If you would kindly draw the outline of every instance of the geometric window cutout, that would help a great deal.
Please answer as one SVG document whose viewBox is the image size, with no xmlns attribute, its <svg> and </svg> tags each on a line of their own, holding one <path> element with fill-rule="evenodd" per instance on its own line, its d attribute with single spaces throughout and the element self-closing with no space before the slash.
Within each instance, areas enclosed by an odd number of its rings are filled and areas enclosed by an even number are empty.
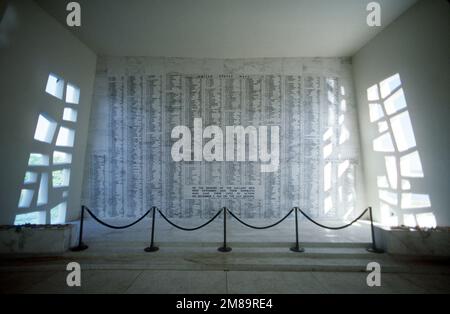
<svg viewBox="0 0 450 314">
<path fill-rule="evenodd" d="M 385 159 L 386 171 L 390 185 L 392 189 L 397 189 L 398 176 L 397 175 L 397 167 L 396 158 L 393 156 L 385 156 Z"/>
<path fill-rule="evenodd" d="M 64 198 L 67 198 L 69 196 L 69 192 L 68 191 L 64 191 L 62 194 L 63 199 Z"/>
<path fill-rule="evenodd" d="M 381 97 L 385 98 L 401 85 L 401 82 L 399 74 L 396 74 L 386 79 L 380 83 Z"/>
<path fill-rule="evenodd" d="M 350 132 L 348 130 L 345 126 L 342 126 L 340 132 L 341 132 L 339 142 L 340 145 L 345 143 L 345 142 L 349 140 L 350 136 Z"/>
<path fill-rule="evenodd" d="M 433 213 L 422 213 L 416 215 L 417 223 L 421 228 L 436 228 L 437 225 L 435 217 Z"/>
<path fill-rule="evenodd" d="M 348 170 L 350 166 L 350 161 L 348 160 L 347 160 L 343 161 L 343 162 L 339 164 L 338 169 L 338 177 L 340 177 Z"/>
<path fill-rule="evenodd" d="M 53 187 L 57 188 L 58 187 L 67 187 L 69 186 L 70 178 L 70 169 L 63 169 L 61 170 L 53 171 L 52 175 L 53 181 L 52 179 L 53 185 Z"/>
<path fill-rule="evenodd" d="M 408 227 L 416 227 L 417 225 L 416 219 L 414 215 L 412 214 L 405 214 L 404 216 L 403 214 L 404 225 Z"/>
<path fill-rule="evenodd" d="M 381 219 L 382 223 L 389 226 L 397 226 L 398 224 L 398 218 L 393 212 L 392 208 L 388 204 L 381 202 L 380 201 L 380 205 Z"/>
<path fill-rule="evenodd" d="M 69 83 L 67 84 L 66 95 L 66 102 L 72 104 L 79 104 L 80 93 L 80 89 L 77 87 Z"/>
<path fill-rule="evenodd" d="M 24 180 L 24 184 L 30 184 L 35 183 L 37 182 L 38 174 L 34 172 L 26 172 Z"/>
<path fill-rule="evenodd" d="M 410 117 L 408 112 L 404 112 L 396 116 L 391 119 L 392 129 L 397 146 L 400 152 L 405 151 L 416 146 L 415 136 L 412 127 Z"/>
<path fill-rule="evenodd" d="M 324 213 L 327 214 L 333 207 L 332 197 L 330 196 L 328 196 L 324 201 Z"/>
<path fill-rule="evenodd" d="M 54 165 L 71 164 L 72 160 L 72 154 L 58 151 L 55 151 L 53 154 L 53 163 Z"/>
<path fill-rule="evenodd" d="M 383 122 L 379 122 L 378 125 L 378 129 L 379 133 L 383 133 L 388 130 L 388 123 L 385 121 L 381 121 Z"/>
<path fill-rule="evenodd" d="M 40 184 L 39 189 L 37 203 L 38 206 L 46 205 L 48 202 L 48 175 L 47 173 L 43 173 L 41 176 Z"/>
<path fill-rule="evenodd" d="M 28 165 L 31 166 L 48 166 L 49 164 L 49 156 L 47 155 L 39 154 L 35 153 L 31 153 L 29 159 Z"/>
<path fill-rule="evenodd" d="M 377 138 L 373 141 L 373 150 L 376 152 L 394 152 L 395 150 L 394 146 L 393 145 L 392 139 L 389 133 L 385 133 Z"/>
<path fill-rule="evenodd" d="M 346 112 L 347 110 L 347 105 L 346 100 L 341 100 L 341 104 L 340 108 L 341 112 Z"/>
<path fill-rule="evenodd" d="M 69 147 L 73 147 L 74 143 L 75 131 L 71 129 L 63 127 L 61 127 L 59 131 L 56 143 L 57 146 Z"/>
<path fill-rule="evenodd" d="M 77 121 L 77 110 L 75 110 L 71 108 L 65 108 L 64 111 L 63 115 L 63 119 L 64 121 L 75 122 Z"/>
<path fill-rule="evenodd" d="M 36 224 L 45 224 L 46 215 L 45 212 L 33 212 L 31 213 L 16 215 L 14 225 Z"/>
<path fill-rule="evenodd" d="M 50 223 L 53 224 L 61 224 L 65 223 L 66 214 L 67 206 L 67 202 L 65 202 L 58 205 L 50 210 Z"/>
<path fill-rule="evenodd" d="M 47 143 L 51 143 L 53 139 L 55 131 L 56 131 L 57 123 L 53 120 L 44 115 L 40 114 L 38 120 L 37 126 L 35 132 L 34 138 L 35 140 Z"/>
<path fill-rule="evenodd" d="M 387 203 L 395 206 L 399 203 L 398 202 L 397 194 L 395 193 L 383 190 L 379 190 L 379 199 L 382 200 Z"/>
<path fill-rule="evenodd" d="M 402 196 L 402 201 L 401 205 L 402 209 L 426 208 L 431 206 L 429 195 L 425 194 L 403 193 Z"/>
<path fill-rule="evenodd" d="M 21 208 L 29 208 L 33 199 L 34 191 L 32 190 L 23 189 L 20 195 L 18 207 Z"/>
<path fill-rule="evenodd" d="M 329 138 L 330 140 L 333 135 L 333 128 L 330 127 L 324 134 L 323 137 L 323 141 L 327 141 Z"/>
<path fill-rule="evenodd" d="M 324 154 L 323 158 L 325 159 L 327 158 L 332 154 L 333 150 L 333 145 L 334 144 L 330 143 L 324 147 L 323 150 L 323 156 Z"/>
<path fill-rule="evenodd" d="M 324 168 L 324 192 L 328 191 L 331 187 L 331 171 L 332 171 L 331 167 L 331 163 L 327 163 Z"/>
<path fill-rule="evenodd" d="M 409 180 L 402 180 L 402 190 L 410 190 L 411 188 L 411 184 Z"/>
<path fill-rule="evenodd" d="M 371 87 L 367 90 L 367 95 L 368 101 L 378 101 L 380 99 L 378 91 L 378 87 L 379 86 L 375 85 Z"/>
<path fill-rule="evenodd" d="M 64 98 L 63 97 L 64 87 L 64 80 L 60 79 L 60 78 L 53 74 L 50 74 L 47 82 L 46 89 L 45 91 L 49 94 L 50 94 L 60 99 Z"/>
<path fill-rule="evenodd" d="M 404 108 L 407 106 L 404 94 L 403 89 L 400 89 L 387 99 L 384 103 L 385 108 L 388 115 L 391 115 Z"/>
<path fill-rule="evenodd" d="M 401 175 L 405 177 L 409 177 L 416 178 L 424 177 L 424 173 L 423 172 L 420 158 L 419 154 L 416 150 L 415 152 L 411 153 L 400 158 L 400 163 Z"/>
<path fill-rule="evenodd" d="M 378 188 L 389 188 L 389 184 L 386 176 L 378 176 L 377 179 L 377 184 Z"/>
<path fill-rule="evenodd" d="M 375 122 L 384 117 L 384 113 L 382 108 L 380 104 L 376 103 L 371 103 L 370 105 L 369 103 L 369 108 L 370 122 Z"/>
<path fill-rule="evenodd" d="M 342 115 L 339 115 L 339 120 L 338 121 L 339 125 L 342 125 L 344 123 L 345 119 L 345 115 L 344 114 L 340 114 Z"/>
<path fill-rule="evenodd" d="M 341 95 L 344 96 L 345 96 L 345 87 L 343 86 L 340 87 L 341 91 Z"/>
</svg>

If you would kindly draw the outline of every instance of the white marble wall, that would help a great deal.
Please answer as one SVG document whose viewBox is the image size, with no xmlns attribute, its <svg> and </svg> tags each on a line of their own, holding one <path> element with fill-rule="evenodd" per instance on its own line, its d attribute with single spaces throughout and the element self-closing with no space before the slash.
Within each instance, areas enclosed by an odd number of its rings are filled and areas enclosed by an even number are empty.
<svg viewBox="0 0 450 314">
<path fill-rule="evenodd" d="M 358 215 L 362 209 L 358 208 L 359 160 L 358 134 L 352 86 L 351 65 L 348 59 L 299 58 L 295 59 L 254 59 L 236 60 L 116 57 L 99 58 L 90 125 L 87 164 L 85 169 L 84 202 L 102 217 L 138 217 L 152 206 L 159 206 L 169 217 L 186 218 L 210 218 L 221 206 L 226 206 L 243 218 L 281 218 L 292 206 L 299 206 L 315 217 L 340 220 Z M 204 126 L 217 125 L 223 128 L 228 125 L 257 126 L 280 126 L 280 166 L 278 172 L 262 173 L 258 162 L 173 162 L 169 151 L 175 140 L 171 139 L 171 130 L 178 125 L 193 127 L 193 118 L 202 118 Z M 263 199 L 184 199 L 183 188 L 191 185 L 225 186 L 230 185 L 258 186 L 264 190 Z"/>
</svg>

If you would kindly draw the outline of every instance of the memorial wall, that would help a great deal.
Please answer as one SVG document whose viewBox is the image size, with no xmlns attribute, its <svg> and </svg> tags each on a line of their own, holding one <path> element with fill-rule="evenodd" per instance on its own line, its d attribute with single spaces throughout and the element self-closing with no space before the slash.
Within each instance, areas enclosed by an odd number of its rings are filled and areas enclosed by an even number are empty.
<svg viewBox="0 0 450 314">
<path fill-rule="evenodd" d="M 84 203 L 100 216 L 110 218 L 137 218 L 152 206 L 157 206 L 172 218 L 210 218 L 224 205 L 242 218 L 280 218 L 296 205 L 317 218 L 340 220 L 358 215 L 362 208 L 357 208 L 360 182 L 359 143 L 353 92 L 350 60 L 342 58 L 234 59 L 194 59 L 139 57 L 99 57 L 90 122 L 83 192 Z M 173 146 L 183 137 L 173 130 L 190 130 L 182 139 L 193 143 L 178 149 Z M 226 131 L 240 128 L 246 132 L 239 143 L 239 136 Z M 174 160 L 174 150 L 188 156 L 183 160 Z M 243 154 L 239 155 L 239 144 L 243 144 Z"/>
</svg>

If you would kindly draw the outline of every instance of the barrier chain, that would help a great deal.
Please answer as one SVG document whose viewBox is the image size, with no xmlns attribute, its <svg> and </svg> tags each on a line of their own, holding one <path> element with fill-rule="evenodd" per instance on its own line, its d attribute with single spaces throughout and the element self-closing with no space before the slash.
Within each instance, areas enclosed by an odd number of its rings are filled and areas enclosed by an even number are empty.
<svg viewBox="0 0 450 314">
<path fill-rule="evenodd" d="M 113 229 L 125 229 L 135 225 L 145 218 L 152 211 L 151 241 L 150 246 L 143 249 L 147 252 L 154 252 L 160 250 L 154 243 L 154 239 L 156 215 L 156 211 L 158 211 L 162 218 L 173 227 L 185 231 L 196 231 L 208 225 L 212 222 L 223 212 L 223 245 L 217 249 L 221 252 L 229 252 L 233 249 L 227 245 L 227 213 L 228 213 L 241 224 L 252 229 L 262 230 L 272 228 L 280 224 L 290 216 L 294 211 L 295 215 L 295 225 L 296 239 L 295 246 L 289 249 L 294 252 L 305 252 L 304 248 L 300 247 L 299 238 L 299 234 L 298 211 L 308 220 L 319 227 L 331 230 L 340 230 L 351 226 L 359 220 L 369 211 L 370 223 L 371 229 L 372 245 L 367 250 L 373 253 L 383 253 L 384 251 L 376 247 L 375 234 L 371 207 L 366 208 L 358 217 L 346 225 L 337 227 L 332 227 L 321 224 L 317 222 L 304 212 L 304 211 L 297 207 L 292 208 L 285 216 L 278 221 L 270 225 L 261 227 L 248 224 L 238 217 L 231 211 L 225 207 L 221 209 L 209 220 L 203 224 L 197 227 L 189 228 L 180 226 L 171 221 L 159 208 L 153 207 L 147 211 L 144 215 L 132 223 L 122 226 L 114 226 L 104 222 L 95 215 L 90 209 L 83 205 L 81 208 L 81 215 L 79 237 L 78 245 L 70 250 L 75 251 L 80 251 L 85 250 L 89 247 L 83 242 L 84 212 L 87 211 L 95 221 L 106 227 Z"/>
</svg>

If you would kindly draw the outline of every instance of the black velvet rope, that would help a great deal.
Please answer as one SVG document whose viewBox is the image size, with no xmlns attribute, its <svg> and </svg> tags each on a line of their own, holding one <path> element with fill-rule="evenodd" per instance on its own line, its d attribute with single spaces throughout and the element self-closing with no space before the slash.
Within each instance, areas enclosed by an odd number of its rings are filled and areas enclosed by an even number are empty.
<svg viewBox="0 0 450 314">
<path fill-rule="evenodd" d="M 188 228 L 182 227 L 176 224 L 171 221 L 158 209 L 158 211 L 164 220 L 166 220 L 169 224 L 178 229 L 185 231 L 195 231 L 204 227 L 211 223 L 213 221 L 222 213 L 223 209 L 219 210 L 210 220 L 203 224 L 197 227 L 193 228 Z"/>
<path fill-rule="evenodd" d="M 104 222 L 101 220 L 95 215 L 92 212 L 88 207 L 84 206 L 84 207 L 92 217 L 95 220 L 102 225 L 109 228 L 114 229 L 125 229 L 130 227 L 138 223 L 146 217 L 154 208 L 149 209 L 144 215 L 134 222 L 130 224 L 123 226 L 114 226 Z"/>
<path fill-rule="evenodd" d="M 291 214 L 294 210 L 294 208 L 290 210 L 282 219 L 275 223 L 264 227 L 253 226 L 245 222 L 239 218 L 232 212 L 227 209 L 226 209 L 231 216 L 237 220 L 237 221 L 246 226 L 253 229 L 263 230 L 264 229 L 268 229 L 276 226 L 282 222 L 291 215 Z"/>
<path fill-rule="evenodd" d="M 308 220 L 320 227 L 331 230 L 339 230 L 344 229 L 352 225 L 357 221 L 363 217 L 365 213 L 370 209 L 368 208 L 364 210 L 360 216 L 359 216 L 351 222 L 350 223 L 343 226 L 338 227 L 334 227 L 326 226 L 315 221 L 311 218 L 305 213 L 300 209 L 298 209 Z"/>
</svg>

